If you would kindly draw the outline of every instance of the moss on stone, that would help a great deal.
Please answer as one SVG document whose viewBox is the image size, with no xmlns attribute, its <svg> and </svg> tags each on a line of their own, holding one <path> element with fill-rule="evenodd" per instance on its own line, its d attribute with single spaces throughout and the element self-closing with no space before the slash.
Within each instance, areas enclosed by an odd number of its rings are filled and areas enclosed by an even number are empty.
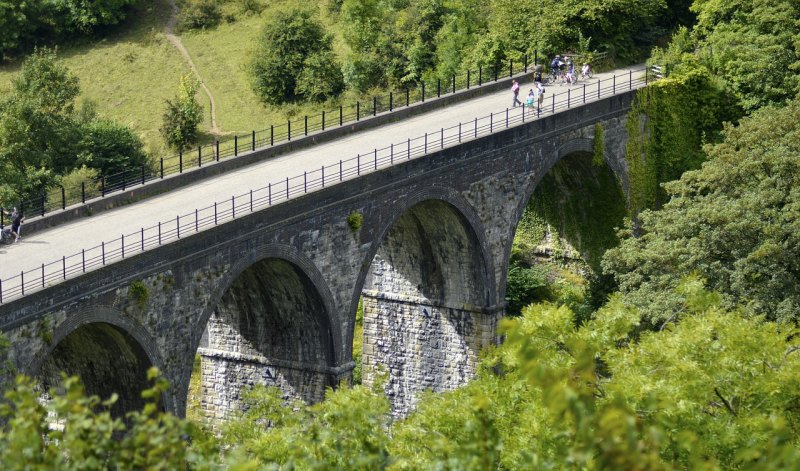
<svg viewBox="0 0 800 471">
<path fill-rule="evenodd" d="M 351 230 L 351 231 L 355 233 L 359 231 L 362 226 L 363 222 L 363 215 L 357 211 L 353 211 L 348 215 L 347 219 L 347 223 Z"/>
<path fill-rule="evenodd" d="M 134 300 L 136 304 L 139 308 L 143 310 L 146 306 L 149 299 L 149 291 L 147 287 L 144 282 L 138 280 L 131 283 L 129 287 L 129 297 Z"/>
</svg>

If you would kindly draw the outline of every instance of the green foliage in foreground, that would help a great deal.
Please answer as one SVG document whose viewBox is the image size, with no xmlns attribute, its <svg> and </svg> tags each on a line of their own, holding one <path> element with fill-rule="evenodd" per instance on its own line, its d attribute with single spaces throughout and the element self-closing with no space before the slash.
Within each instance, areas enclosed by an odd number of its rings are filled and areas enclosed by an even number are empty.
<svg viewBox="0 0 800 471">
<path fill-rule="evenodd" d="M 703 290 L 701 283 L 690 279 L 679 288 L 688 298 L 684 320 L 661 331 L 638 334 L 639 313 L 614 297 L 593 319 L 576 328 L 571 310 L 546 303 L 525 308 L 522 317 L 504 322 L 505 343 L 486 355 L 476 379 L 459 390 L 441 394 L 426 394 L 411 417 L 389 424 L 386 419 L 387 403 L 382 393 L 358 387 L 330 392 L 324 404 L 282 406 L 278 391 L 256 390 L 250 397 L 255 407 L 240 420 L 230 423 L 223 440 L 225 446 L 236 447 L 259 465 L 273 464 L 289 468 L 485 469 L 794 469 L 800 465 L 797 404 L 800 399 L 800 355 L 796 351 L 795 332 L 741 312 L 726 312 L 717 305 L 718 297 Z"/>
<path fill-rule="evenodd" d="M 18 376 L 13 387 L 5 392 L 5 401 L 0 407 L 1 426 L 0 431 L 0 463 L 5 470 L 54 469 L 62 470 L 145 469 L 159 470 L 210 469 L 215 452 L 191 424 L 159 410 L 158 400 L 167 389 L 166 381 L 158 378 L 158 371 L 152 368 L 147 374 L 155 385 L 142 393 L 147 402 L 143 410 L 129 413 L 124 420 L 112 417 L 108 411 L 116 396 L 103 401 L 95 396 L 86 397 L 84 389 L 76 378 L 64 378 L 61 391 L 53 391 L 51 400 L 43 402 L 32 381 L 24 376 Z M 186 440 L 190 437 L 194 438 L 192 446 L 188 446 Z"/>
<path fill-rule="evenodd" d="M 227 466 L 236 469 L 284 468 L 289 469 L 585 469 L 634 470 L 695 469 L 792 470 L 800 467 L 800 416 L 796 407 L 800 400 L 800 356 L 796 330 L 749 315 L 746 311 L 727 311 L 720 307 L 718 295 L 705 291 L 700 280 L 688 279 L 677 289 L 687 299 L 680 320 L 659 331 L 639 332 L 640 313 L 616 297 L 578 328 L 571 310 L 547 303 L 527 307 L 520 318 L 503 321 L 504 343 L 485 353 L 476 378 L 465 387 L 447 393 L 423 395 L 416 412 L 404 420 L 392 421 L 383 388 L 345 387 L 327 393 L 325 401 L 317 405 L 287 404 L 278 390 L 258 387 L 246 394 L 251 409 L 226 424 L 218 443 L 197 433 L 190 424 L 158 411 L 157 399 L 166 387 L 162 380 L 143 394 L 148 401 L 144 411 L 130 413 L 125 421 L 111 417 L 98 398 L 86 398 L 76 379 L 64 379 L 62 392 L 52 391 L 52 400 L 42 403 L 31 381 L 20 376 L 0 409 L 0 463 L 4 469 L 215 469 Z"/>
<path fill-rule="evenodd" d="M 681 279 L 691 273 L 698 273 L 707 280 L 710 288 L 721 293 L 727 307 L 742 303 L 773 320 L 797 322 L 800 318 L 800 278 L 796 269 L 800 264 L 800 151 L 800 100 L 794 100 L 785 108 L 764 108 L 745 120 L 737 127 L 725 126 L 723 142 L 704 148 L 709 160 L 700 169 L 686 173 L 678 180 L 664 185 L 671 199 L 660 211 L 646 211 L 641 214 L 641 236 L 635 237 L 629 232 L 621 245 L 605 254 L 604 268 L 615 276 L 627 300 L 640 308 L 652 324 L 657 325 L 678 315 L 686 301 L 685 296 L 670 289 Z"/>
</svg>

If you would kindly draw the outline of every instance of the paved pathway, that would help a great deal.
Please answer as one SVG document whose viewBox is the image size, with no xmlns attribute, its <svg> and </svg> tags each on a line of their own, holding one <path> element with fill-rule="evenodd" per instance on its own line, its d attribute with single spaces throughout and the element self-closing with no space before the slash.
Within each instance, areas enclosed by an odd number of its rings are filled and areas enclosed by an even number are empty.
<svg viewBox="0 0 800 471">
<path fill-rule="evenodd" d="M 268 182 L 274 182 L 301 174 L 306 170 L 319 170 L 320 166 L 338 164 L 339 160 L 369 153 L 374 149 L 437 131 L 442 127 L 457 126 L 459 122 L 471 123 L 474 118 L 486 116 L 491 112 L 504 112 L 512 100 L 510 91 L 501 91 L 370 130 L 353 134 L 331 142 L 275 157 L 269 160 L 183 187 L 178 190 L 42 231 L 26 237 L 23 224 L 22 239 L 16 245 L 0 245 L 0 276 L 5 290 L 19 284 L 18 277 L 21 270 L 32 270 L 40 266 L 100 245 L 104 241 L 119 238 L 122 233 L 128 234 L 137 233 L 142 226 L 152 226 L 162 221 L 174 221 L 176 216 L 193 213 L 195 208 L 209 206 L 215 202 L 230 201 L 232 194 L 241 195 L 252 189 L 261 188 Z M 619 90 L 628 89 L 628 69 L 613 72 L 622 75 L 616 80 Z M 547 86 L 546 105 L 551 103 L 552 95 L 566 91 L 567 86 Z M 611 78 L 611 72 L 597 75 L 589 82 L 589 90 L 596 90 L 596 80 Z M 580 83 L 573 90 L 573 107 L 583 88 Z M 520 96 L 523 100 L 531 84 L 522 83 Z M 566 101 L 566 94 L 557 95 L 557 104 Z M 634 80 L 643 73 L 633 75 Z M 590 94 L 587 101 L 594 100 Z"/>
</svg>

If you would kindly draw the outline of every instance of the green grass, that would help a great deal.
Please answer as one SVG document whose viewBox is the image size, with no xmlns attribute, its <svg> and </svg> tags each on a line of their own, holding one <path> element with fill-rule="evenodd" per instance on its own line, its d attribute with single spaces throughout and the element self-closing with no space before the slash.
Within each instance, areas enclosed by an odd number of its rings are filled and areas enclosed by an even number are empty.
<svg viewBox="0 0 800 471">
<path fill-rule="evenodd" d="M 163 32 L 168 6 L 164 0 L 155 0 L 132 14 L 128 23 L 103 39 L 72 44 L 58 47 L 58 55 L 71 72 L 79 78 L 81 89 L 81 100 L 91 100 L 96 102 L 99 114 L 131 127 L 142 137 L 151 153 L 155 152 L 163 146 L 159 132 L 165 100 L 175 94 L 180 76 L 188 72 L 177 50 L 169 44 Z M 9 90 L 12 77 L 18 72 L 19 64 L 8 64 L 0 68 L 0 90 Z"/>
</svg>

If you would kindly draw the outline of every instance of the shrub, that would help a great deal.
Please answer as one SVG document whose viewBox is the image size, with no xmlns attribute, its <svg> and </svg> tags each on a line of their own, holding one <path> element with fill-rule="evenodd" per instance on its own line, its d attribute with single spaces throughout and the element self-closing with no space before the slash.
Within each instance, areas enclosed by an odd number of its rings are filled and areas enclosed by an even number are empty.
<svg viewBox="0 0 800 471">
<path fill-rule="evenodd" d="M 185 5 L 181 11 L 179 20 L 180 28 L 184 30 L 213 28 L 219 24 L 222 18 L 222 13 L 216 0 L 193 0 Z"/>
<path fill-rule="evenodd" d="M 99 170 L 95 168 L 90 168 L 84 165 L 82 167 L 75 169 L 61 178 L 61 184 L 64 188 L 66 201 L 80 201 L 82 192 L 82 183 L 87 198 L 98 194 L 100 190 L 100 186 L 99 182 L 100 174 Z"/>
<path fill-rule="evenodd" d="M 197 140 L 198 126 L 202 118 L 202 106 L 197 102 L 195 95 L 199 84 L 195 79 L 188 75 L 181 78 L 178 94 L 174 100 L 166 100 L 167 108 L 164 113 L 162 126 L 160 132 L 169 146 L 177 150 L 181 150 L 186 148 Z"/>
<path fill-rule="evenodd" d="M 97 169 L 104 175 L 113 175 L 127 169 L 138 168 L 148 164 L 148 155 L 144 152 L 142 140 L 129 128 L 109 120 L 95 120 L 83 126 L 83 134 L 81 144 L 82 151 L 79 156 L 79 163 Z"/>
<path fill-rule="evenodd" d="M 268 104 L 282 104 L 300 99 L 309 99 L 318 100 L 337 95 L 343 88 L 339 66 L 332 51 L 332 37 L 325 34 L 322 24 L 311 16 L 310 11 L 295 9 L 278 13 L 265 24 L 253 60 L 250 65 L 253 89 L 262 101 Z"/>
</svg>

